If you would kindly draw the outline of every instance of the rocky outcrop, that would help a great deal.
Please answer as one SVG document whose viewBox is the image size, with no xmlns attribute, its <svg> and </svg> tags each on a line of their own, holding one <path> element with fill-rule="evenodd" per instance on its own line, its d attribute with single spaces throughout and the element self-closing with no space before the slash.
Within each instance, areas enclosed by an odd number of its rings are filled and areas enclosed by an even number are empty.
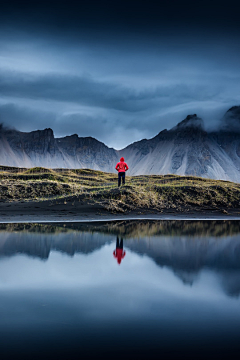
<svg viewBox="0 0 240 360">
<path fill-rule="evenodd" d="M 210 133 L 205 131 L 203 121 L 196 114 L 190 115 L 170 130 L 164 130 L 150 140 L 144 139 L 134 143 L 119 151 L 109 148 L 101 142 L 91 137 L 80 137 L 76 134 L 56 139 L 51 129 L 40 130 L 27 133 L 5 128 L 0 125 L 0 165 L 27 167 L 39 166 L 51 168 L 87 168 L 109 172 L 114 172 L 115 165 L 121 156 L 125 157 L 130 169 L 128 175 L 155 174 L 163 174 L 194 175 L 209 178 L 227 180 L 239 182 L 240 176 L 240 106 L 235 106 L 228 110 L 222 119 L 220 129 Z"/>
<path fill-rule="evenodd" d="M 62 138 L 54 138 L 52 129 L 39 130 L 28 133 L 21 132 L 14 130 L 5 129 L 1 126 L 0 131 L 0 148 L 1 164 L 10 166 L 29 167 L 39 166 L 53 168 L 90 168 L 95 170 L 110 171 L 115 165 L 118 160 L 117 154 L 115 150 L 109 148 L 101 142 L 91 137 L 82 138 L 75 134 L 71 136 L 67 136 Z"/>
<path fill-rule="evenodd" d="M 236 132 L 240 133 L 240 106 L 234 106 L 228 110 L 222 119 L 221 124 L 221 128 L 219 128 L 223 131 L 230 132 Z"/>
</svg>

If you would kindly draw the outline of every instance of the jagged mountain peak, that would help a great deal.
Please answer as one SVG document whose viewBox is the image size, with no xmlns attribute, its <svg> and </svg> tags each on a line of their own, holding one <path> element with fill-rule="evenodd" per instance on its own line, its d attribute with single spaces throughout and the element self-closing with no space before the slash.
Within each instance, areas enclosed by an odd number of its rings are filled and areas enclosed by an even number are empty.
<svg viewBox="0 0 240 360">
<path fill-rule="evenodd" d="M 192 115 L 188 115 L 185 119 L 180 122 L 174 127 L 170 130 L 180 130 L 188 128 L 188 129 L 190 128 L 204 130 L 204 123 L 202 119 L 197 116 L 197 114 L 190 114 Z"/>
<path fill-rule="evenodd" d="M 74 138 L 72 139 L 77 138 L 79 137 L 78 134 L 71 134 L 73 135 L 68 135 L 63 138 Z"/>
<path fill-rule="evenodd" d="M 37 130 L 30 132 L 29 133 L 29 134 L 34 133 L 32 134 L 36 133 L 40 134 L 44 136 L 44 135 L 54 137 L 54 134 L 52 129 L 50 128 L 46 128 L 42 130 Z"/>
<path fill-rule="evenodd" d="M 49 136 L 54 137 L 54 134 L 52 129 L 51 128 L 47 128 L 40 130 L 35 130 L 28 132 L 20 131 L 14 128 L 15 127 L 8 126 L 3 123 L 0 123 L 0 132 L 4 134 L 5 133 L 15 133 L 18 135 L 25 134 L 29 136 L 33 135 L 38 134 L 42 136 Z"/>
<path fill-rule="evenodd" d="M 234 106 L 230 108 L 227 112 L 227 113 L 231 113 L 232 115 L 236 115 L 240 116 L 240 106 Z"/>
<path fill-rule="evenodd" d="M 222 119 L 220 129 L 224 131 L 229 131 L 240 132 L 240 106 L 233 106 L 226 112 Z"/>
</svg>

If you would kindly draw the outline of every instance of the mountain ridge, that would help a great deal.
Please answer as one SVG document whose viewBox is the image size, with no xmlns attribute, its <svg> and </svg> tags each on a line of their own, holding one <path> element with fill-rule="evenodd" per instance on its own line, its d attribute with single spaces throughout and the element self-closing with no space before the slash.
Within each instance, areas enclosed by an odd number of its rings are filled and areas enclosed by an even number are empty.
<svg viewBox="0 0 240 360">
<path fill-rule="evenodd" d="M 125 157 L 130 169 L 129 175 L 175 174 L 180 175 L 193 175 L 208 178 L 234 181 L 239 183 L 240 173 L 240 106 L 234 106 L 228 110 L 222 118 L 220 128 L 214 131 L 208 132 L 204 129 L 204 121 L 195 114 L 189 115 L 170 130 L 164 129 L 151 139 L 144 139 L 135 142 L 120 150 L 110 148 L 102 142 L 92 137 L 80 137 L 76 134 L 55 139 L 52 129 L 48 128 L 27 133 L 13 129 L 5 128 L 1 123 L 0 130 L 0 147 L 1 165 L 24 167 L 32 167 L 39 166 L 51 168 L 85 168 L 113 172 L 116 164 L 121 156 Z"/>
</svg>

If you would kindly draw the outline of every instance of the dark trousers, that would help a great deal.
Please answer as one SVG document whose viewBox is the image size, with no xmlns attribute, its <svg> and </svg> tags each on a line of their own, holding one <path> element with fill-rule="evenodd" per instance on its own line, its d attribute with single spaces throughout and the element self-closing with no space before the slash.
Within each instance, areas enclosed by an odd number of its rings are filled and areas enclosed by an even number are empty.
<svg viewBox="0 0 240 360">
<path fill-rule="evenodd" d="M 117 235 L 116 245 L 116 249 L 117 248 L 123 249 L 123 240 L 122 237 L 119 243 L 119 239 Z"/>
<path fill-rule="evenodd" d="M 122 185 L 124 185 L 125 183 L 125 172 L 119 172 L 118 175 L 118 186 L 120 186 L 121 184 L 121 178 L 122 180 Z"/>
</svg>

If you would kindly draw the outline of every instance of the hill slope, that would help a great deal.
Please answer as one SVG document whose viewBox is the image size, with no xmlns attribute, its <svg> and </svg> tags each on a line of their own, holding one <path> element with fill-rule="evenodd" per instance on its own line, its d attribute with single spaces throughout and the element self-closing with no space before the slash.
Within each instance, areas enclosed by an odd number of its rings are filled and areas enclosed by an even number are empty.
<svg viewBox="0 0 240 360">
<path fill-rule="evenodd" d="M 26 206 L 20 203 L 21 212 L 24 208 L 28 209 L 28 202 L 41 203 L 48 200 L 48 204 L 43 204 L 43 208 L 50 206 L 59 206 L 64 212 L 67 204 L 75 211 L 82 213 L 90 210 L 129 213 L 138 211 L 148 213 L 152 211 L 156 213 L 170 211 L 177 212 L 200 211 L 218 211 L 226 213 L 231 210 L 239 211 L 240 205 L 240 184 L 216 180 L 211 180 L 190 176 L 162 175 L 151 175 L 127 177 L 125 186 L 117 188 L 117 175 L 90 170 L 67 170 L 61 169 L 55 170 L 39 168 L 26 169 L 6 168 L 0 175 L 0 205 L 19 202 L 26 202 Z"/>
</svg>

